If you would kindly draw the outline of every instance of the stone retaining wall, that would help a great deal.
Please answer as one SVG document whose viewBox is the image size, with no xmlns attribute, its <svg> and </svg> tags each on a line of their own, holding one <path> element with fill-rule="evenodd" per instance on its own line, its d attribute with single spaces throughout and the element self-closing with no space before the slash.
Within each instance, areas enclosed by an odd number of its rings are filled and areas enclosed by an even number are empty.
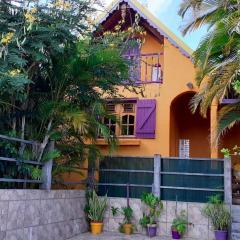
<svg viewBox="0 0 240 240">
<path fill-rule="evenodd" d="M 78 190 L 54 190 L 50 191 L 38 190 L 0 190 L 0 240 L 65 240 L 87 231 L 87 226 L 84 213 L 85 199 L 85 192 Z"/>
<path fill-rule="evenodd" d="M 188 221 L 191 222 L 194 226 L 188 226 L 188 232 L 185 237 L 196 239 L 206 240 L 210 240 L 214 239 L 212 227 L 209 222 L 207 218 L 203 217 L 201 213 L 201 209 L 203 208 L 204 204 L 198 203 L 192 203 L 178 202 L 177 206 L 177 210 L 178 214 L 181 210 L 185 210 L 188 216 Z M 171 223 L 175 216 L 176 202 L 168 201 L 163 201 L 164 208 L 162 212 L 158 228 L 158 235 L 163 236 L 170 236 L 171 230 Z M 123 222 L 123 217 L 118 215 L 114 218 L 111 212 L 111 206 L 120 208 L 126 206 L 127 202 L 125 198 L 109 198 L 109 205 L 108 210 L 106 214 L 105 225 L 104 227 L 106 231 L 114 231 L 112 232 L 118 231 L 119 223 Z M 139 233 L 145 233 L 145 232 L 138 223 L 139 219 L 142 217 L 142 213 L 145 208 L 141 203 L 140 199 L 130 199 L 130 205 L 133 209 L 134 212 L 135 224 Z"/>
</svg>

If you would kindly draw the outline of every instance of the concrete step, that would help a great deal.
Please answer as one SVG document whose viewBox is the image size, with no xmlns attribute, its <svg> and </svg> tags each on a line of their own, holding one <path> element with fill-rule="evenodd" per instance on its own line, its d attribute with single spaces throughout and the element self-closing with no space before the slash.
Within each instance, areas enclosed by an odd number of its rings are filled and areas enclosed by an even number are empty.
<svg viewBox="0 0 240 240">
<path fill-rule="evenodd" d="M 240 206 L 238 205 L 233 205 L 232 208 L 232 221 L 238 223 L 240 223 Z"/>
<path fill-rule="evenodd" d="M 232 233 L 232 240 L 239 240 L 240 238 L 240 233 Z"/>
<path fill-rule="evenodd" d="M 240 223 L 237 223 L 233 222 L 232 225 L 232 231 L 233 233 L 237 233 L 240 234 Z"/>
</svg>

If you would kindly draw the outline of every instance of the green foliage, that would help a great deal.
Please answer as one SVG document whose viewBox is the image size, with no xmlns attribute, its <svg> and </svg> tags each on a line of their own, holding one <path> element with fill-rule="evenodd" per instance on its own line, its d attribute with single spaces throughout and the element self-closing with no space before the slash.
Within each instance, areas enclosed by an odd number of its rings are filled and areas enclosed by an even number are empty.
<svg viewBox="0 0 240 240">
<path fill-rule="evenodd" d="M 48 151 L 43 155 L 42 160 L 44 162 L 46 162 L 50 160 L 54 160 L 55 158 L 59 158 L 61 156 L 61 152 L 59 150 L 55 149 L 56 150 Z"/>
<path fill-rule="evenodd" d="M 149 223 L 150 225 L 150 217 L 145 213 L 143 213 L 143 215 L 141 219 L 139 220 L 139 224 L 144 228 L 146 228 Z"/>
<path fill-rule="evenodd" d="M 55 140 L 57 151 L 43 155 L 42 162 L 53 158 L 55 162 L 53 172 L 56 181 L 61 181 L 61 174 L 65 171 L 73 171 L 79 166 L 79 162 L 88 158 L 92 166 L 100 159 L 100 152 L 96 145 L 99 129 L 112 150 L 117 144 L 116 136 L 102 123 L 102 119 L 109 115 L 106 111 L 104 96 L 111 98 L 119 97 L 118 86 L 122 85 L 130 91 L 138 91 L 129 77 L 131 62 L 123 58 L 122 53 L 128 45 L 127 39 L 132 39 L 128 32 L 116 31 L 115 37 L 111 34 L 94 37 L 90 30 L 94 29 L 89 20 L 95 11 L 93 7 L 94 0 L 45 1 L 37 0 L 18 0 L 18 5 L 11 1 L 0 1 L 0 111 L 1 117 L 0 132 L 15 130 L 17 136 L 27 139 L 33 139 L 39 142 Z M 134 34 L 135 29 L 140 30 L 137 22 L 133 23 L 131 35 Z M 11 155 L 18 155 L 16 151 L 10 146 L 6 146 Z"/>
<path fill-rule="evenodd" d="M 239 156 L 240 154 L 240 147 L 236 145 L 231 149 L 225 148 L 221 149 L 221 153 L 223 153 L 225 158 L 229 158 L 231 156 Z"/>
<path fill-rule="evenodd" d="M 171 228 L 176 231 L 182 236 L 186 233 L 187 229 L 187 225 L 189 224 L 187 218 L 186 212 L 185 211 L 181 211 L 179 215 L 175 216 L 177 217 L 173 220 Z"/>
<path fill-rule="evenodd" d="M 156 197 L 153 193 L 144 193 L 142 196 L 141 201 L 149 208 L 147 216 L 149 217 L 149 224 L 152 225 L 156 223 L 156 219 L 160 217 L 161 211 L 163 209 L 163 205 L 160 198 Z"/>
<path fill-rule="evenodd" d="M 103 222 L 105 212 L 107 208 L 107 195 L 106 195 L 103 197 L 98 197 L 95 191 L 94 190 L 88 200 L 88 204 L 87 215 L 89 219 L 93 222 Z"/>
<path fill-rule="evenodd" d="M 111 209 L 112 214 L 114 217 L 118 214 L 119 210 L 119 208 L 115 207 L 112 206 Z"/>
<path fill-rule="evenodd" d="M 223 203 L 218 195 L 214 195 L 209 198 L 209 201 L 203 209 L 202 211 L 203 215 L 209 218 L 215 230 L 228 231 L 230 224 L 231 220 L 231 216 L 229 208 Z"/>
<path fill-rule="evenodd" d="M 119 208 L 115 207 L 114 208 L 112 205 L 111 210 L 113 216 L 117 216 L 118 213 L 121 213 L 123 215 L 124 219 L 123 222 L 124 220 L 123 224 L 132 224 L 133 216 L 134 218 L 133 213 L 133 209 L 129 206 L 120 208 L 122 209 L 120 211 Z"/>
<path fill-rule="evenodd" d="M 219 0 L 210 2 L 206 0 L 183 0 L 179 12 L 179 13 L 183 18 L 188 15 L 193 16 L 185 27 L 183 33 L 185 34 L 206 24 L 209 28 L 207 35 L 203 38 L 196 51 L 194 52 L 193 57 L 197 72 L 196 82 L 200 89 L 199 93 L 194 98 L 192 102 L 192 110 L 197 111 L 199 106 L 203 116 L 207 116 L 207 112 L 213 101 L 220 101 L 224 98 L 239 98 L 239 91 L 240 71 L 239 67 L 240 57 L 239 53 L 240 45 L 240 40 L 239 21 L 240 15 L 239 8 L 240 4 L 238 0 L 229 0 L 225 1 Z M 226 130 L 232 127 L 240 121 L 240 117 L 239 103 L 232 106 L 226 106 L 222 108 L 219 113 L 219 126 L 212 141 L 216 143 L 222 134 L 224 134 Z"/>
</svg>

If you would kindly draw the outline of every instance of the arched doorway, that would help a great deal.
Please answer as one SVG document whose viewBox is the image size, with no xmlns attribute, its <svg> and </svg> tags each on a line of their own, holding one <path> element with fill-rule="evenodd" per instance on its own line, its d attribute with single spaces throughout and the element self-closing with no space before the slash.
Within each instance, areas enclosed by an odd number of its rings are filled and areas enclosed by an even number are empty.
<svg viewBox="0 0 240 240">
<path fill-rule="evenodd" d="M 170 157 L 177 157 L 185 155 L 191 157 L 210 158 L 210 143 L 209 139 L 210 131 L 210 117 L 204 118 L 197 112 L 194 114 L 191 113 L 190 106 L 190 101 L 195 93 L 193 92 L 187 92 L 178 96 L 172 101 L 170 113 L 171 114 L 170 119 Z"/>
</svg>

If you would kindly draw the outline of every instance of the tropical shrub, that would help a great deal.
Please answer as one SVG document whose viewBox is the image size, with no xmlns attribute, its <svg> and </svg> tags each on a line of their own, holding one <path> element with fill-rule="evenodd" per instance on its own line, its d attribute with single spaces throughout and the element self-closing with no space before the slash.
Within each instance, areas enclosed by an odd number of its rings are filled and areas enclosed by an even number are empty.
<svg viewBox="0 0 240 240">
<path fill-rule="evenodd" d="M 180 214 L 177 215 L 174 219 L 172 223 L 171 229 L 176 231 L 182 236 L 186 233 L 188 224 L 189 224 L 187 218 L 186 212 L 185 211 L 181 211 Z"/>
<path fill-rule="evenodd" d="M 99 197 L 94 190 L 92 193 L 88 200 L 88 203 L 87 216 L 91 222 L 95 222 L 99 223 L 103 222 L 105 212 L 106 212 L 107 207 L 107 203 L 108 199 L 107 200 L 107 195 L 103 196 L 105 197 Z"/>
<path fill-rule="evenodd" d="M 160 198 L 156 197 L 153 193 L 144 193 L 141 198 L 141 201 L 148 207 L 148 211 L 147 215 L 148 217 L 147 219 L 145 215 L 144 221 L 147 221 L 145 220 L 149 219 L 149 224 L 151 225 L 156 224 L 156 219 L 160 217 L 161 211 L 163 209 L 163 205 Z"/>
<path fill-rule="evenodd" d="M 216 196 L 211 196 L 209 199 L 209 201 L 203 209 L 202 211 L 203 215 L 209 218 L 214 228 L 214 230 L 227 231 L 228 231 L 230 224 L 231 220 L 231 216 L 229 208 L 223 203 L 218 195 L 214 195 Z"/>
</svg>

